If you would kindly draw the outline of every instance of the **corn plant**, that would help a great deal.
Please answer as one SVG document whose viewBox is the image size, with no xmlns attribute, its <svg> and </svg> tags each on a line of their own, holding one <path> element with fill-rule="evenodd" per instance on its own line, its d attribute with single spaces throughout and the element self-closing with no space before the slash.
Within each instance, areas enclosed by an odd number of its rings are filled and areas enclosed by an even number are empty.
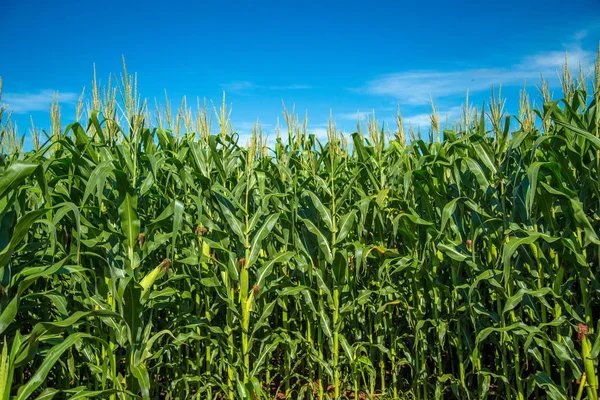
<svg viewBox="0 0 600 400">
<path fill-rule="evenodd" d="M 517 116 L 507 115 L 500 91 L 493 90 L 489 105 L 476 110 L 467 99 L 460 120 L 444 126 L 433 103 L 429 138 L 406 127 L 398 110 L 396 131 L 381 127 L 374 114 L 350 136 L 341 133 L 331 118 L 326 140 L 319 140 L 293 110 L 284 109 L 285 126 L 269 141 L 258 124 L 246 141 L 234 130 L 225 96 L 218 106 L 199 101 L 194 111 L 185 99 L 175 113 L 168 99 L 152 113 L 137 91 L 137 79 L 126 72 L 101 86 L 95 76 L 87 111 L 82 93 L 75 122 L 63 127 L 58 99 L 53 102 L 50 133 L 32 127 L 33 150 L 27 150 L 5 107 L 0 112 L 0 398 L 221 399 L 427 398 L 598 399 L 600 212 L 600 63 L 591 74 L 573 78 L 566 65 L 562 75 L 563 99 L 552 100 L 545 80 L 541 87 L 541 106 L 536 108 L 524 89 Z"/>
</svg>

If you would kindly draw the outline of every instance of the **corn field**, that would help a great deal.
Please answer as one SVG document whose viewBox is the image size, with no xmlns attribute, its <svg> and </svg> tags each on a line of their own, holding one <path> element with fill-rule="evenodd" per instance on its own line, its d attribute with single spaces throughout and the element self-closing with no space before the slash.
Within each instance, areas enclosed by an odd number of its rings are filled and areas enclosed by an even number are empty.
<svg viewBox="0 0 600 400">
<path fill-rule="evenodd" d="M 153 112 L 137 93 L 137 80 L 125 70 L 119 81 L 100 88 L 95 77 L 91 95 L 77 106 L 77 121 L 62 129 L 59 103 L 53 104 L 51 131 L 32 130 L 32 150 L 25 151 L 6 110 L 1 114 L 0 191 L 0 400 L 38 398 L 176 399 L 361 398 L 398 399 L 487 398 L 598 399 L 598 355 L 600 351 L 600 238 L 600 63 L 574 78 L 566 65 L 562 74 L 562 100 L 552 100 L 546 81 L 539 87 L 543 105 L 536 109 L 523 91 L 518 116 L 508 116 L 497 90 L 488 105 L 476 110 L 467 103 L 458 122 L 444 125 L 433 106 L 428 137 L 405 127 L 399 112 L 395 130 L 379 126 L 374 117 L 350 135 L 343 135 L 330 121 L 327 140 L 318 140 L 295 113 L 284 110 L 285 126 L 271 143 L 257 124 L 248 144 L 234 131 L 225 99 L 215 110 L 204 102 L 193 109 L 184 102 L 174 114 L 169 103 Z"/>
</svg>

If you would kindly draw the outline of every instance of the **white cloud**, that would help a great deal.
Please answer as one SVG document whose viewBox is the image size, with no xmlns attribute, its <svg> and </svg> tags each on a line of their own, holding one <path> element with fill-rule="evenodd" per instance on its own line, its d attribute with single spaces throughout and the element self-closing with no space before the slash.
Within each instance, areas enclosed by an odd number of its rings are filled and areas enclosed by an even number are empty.
<svg viewBox="0 0 600 400">
<path fill-rule="evenodd" d="M 232 124 L 233 130 L 239 135 L 238 144 L 245 146 L 249 144 L 252 136 L 252 132 L 257 123 L 262 130 L 265 136 L 269 145 L 275 144 L 274 143 L 276 135 L 275 130 L 276 128 L 271 124 L 266 124 L 259 121 L 233 121 Z"/>
<path fill-rule="evenodd" d="M 411 125 L 416 128 L 421 127 L 430 126 L 431 122 L 431 119 L 430 114 L 426 113 L 423 113 L 414 115 L 403 118 L 403 123 L 406 125 Z"/>
<path fill-rule="evenodd" d="M 248 81 L 235 81 L 237 82 L 233 82 L 219 85 L 225 90 L 234 92 L 235 91 L 242 91 L 255 88 L 257 86 L 252 83 Z"/>
<path fill-rule="evenodd" d="M 245 146 L 249 144 L 251 139 L 253 130 L 257 122 L 243 121 L 245 122 L 232 123 L 233 128 L 235 132 L 239 135 L 239 143 Z M 272 137 L 275 138 L 274 130 L 270 124 L 264 124 L 259 122 L 259 126 L 262 130 L 263 134 L 269 139 Z"/>
<path fill-rule="evenodd" d="M 363 120 L 365 120 L 371 116 L 372 116 L 373 112 L 374 111 L 364 112 L 356 111 L 358 112 L 340 113 L 335 115 L 336 118 L 340 120 L 358 121 L 358 119 Z"/>
<path fill-rule="evenodd" d="M 242 92 L 256 89 L 260 89 L 272 91 L 291 90 L 304 90 L 311 89 L 313 86 L 302 84 L 278 85 L 258 85 L 248 81 L 236 81 L 219 85 L 226 91 L 235 92 Z"/>
<path fill-rule="evenodd" d="M 257 124 L 265 130 L 267 128 L 271 127 L 271 125 L 262 123 L 259 121 L 241 121 L 239 122 L 232 122 L 232 125 L 234 129 L 238 132 L 251 133 L 253 129 L 256 125 Z"/>
<path fill-rule="evenodd" d="M 56 91 L 50 90 L 42 90 L 37 93 L 4 93 L 2 97 L 3 102 L 8 106 L 8 110 L 12 110 L 16 114 L 24 114 L 36 111 L 49 111 L 51 107 L 52 101 L 55 95 Z M 72 92 L 59 93 L 59 103 L 64 104 L 72 104 L 76 102 L 79 96 L 79 94 Z"/>
<path fill-rule="evenodd" d="M 589 30 L 587 29 L 583 29 L 577 32 L 573 35 L 573 39 L 578 42 L 586 38 L 589 34 Z"/>
<path fill-rule="evenodd" d="M 315 127 L 317 128 L 308 129 L 307 132 L 309 134 L 314 134 L 317 139 L 322 142 L 328 139 L 328 128 L 326 127 Z"/>
<path fill-rule="evenodd" d="M 564 63 L 565 53 L 561 51 L 551 51 L 538 53 L 524 58 L 519 62 L 508 67 L 502 68 L 484 68 L 449 71 L 422 70 L 401 72 L 385 75 L 370 81 L 359 91 L 369 94 L 393 97 L 404 104 L 413 105 L 421 105 L 429 103 L 431 97 L 437 99 L 455 95 L 464 94 L 467 89 L 473 93 L 488 90 L 493 86 L 503 85 L 508 86 L 522 85 L 526 80 L 539 80 L 542 73 L 548 80 L 555 80 Z M 569 58 L 569 65 L 575 66 L 581 63 L 584 67 L 593 61 L 593 53 L 576 46 L 568 52 Z"/>
<path fill-rule="evenodd" d="M 410 115 L 403 118 L 403 124 L 407 126 L 411 125 L 415 128 L 429 128 L 431 125 L 431 118 L 430 113 L 419 113 L 421 114 Z M 453 107 L 446 110 L 438 110 L 439 123 L 441 127 L 445 127 L 446 119 L 451 123 L 457 119 L 462 111 L 462 107 Z"/>
<path fill-rule="evenodd" d="M 566 53 L 562 51 L 549 51 L 525 57 L 523 61 L 516 66 L 517 70 L 531 72 L 537 72 L 537 76 L 541 72 L 549 75 L 561 71 L 562 67 L 564 66 Z M 586 67 L 586 63 L 592 63 L 594 55 L 592 52 L 577 47 L 568 52 L 568 62 L 571 67 L 577 66 L 581 63 L 583 67 Z"/>
<path fill-rule="evenodd" d="M 293 85 L 275 86 L 269 86 L 263 87 L 268 89 L 269 90 L 303 90 L 312 89 L 312 86 L 303 84 L 291 84 Z"/>
</svg>

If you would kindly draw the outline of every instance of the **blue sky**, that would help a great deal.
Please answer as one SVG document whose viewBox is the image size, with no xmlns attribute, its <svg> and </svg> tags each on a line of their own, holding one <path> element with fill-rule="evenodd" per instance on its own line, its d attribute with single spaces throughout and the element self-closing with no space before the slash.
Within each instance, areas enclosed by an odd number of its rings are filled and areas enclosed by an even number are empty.
<svg viewBox="0 0 600 400">
<path fill-rule="evenodd" d="M 443 116 L 457 117 L 467 88 L 475 106 L 490 98 L 492 85 L 503 84 L 509 111 L 517 112 L 518 92 L 526 79 L 533 99 L 538 99 L 539 73 L 544 73 L 559 96 L 557 73 L 568 50 L 570 61 L 592 64 L 600 38 L 600 0 L 540 1 L 462 2 L 460 6 L 444 1 L 337 2 L 308 0 L 300 2 L 200 1 L 58 1 L 4 0 L 0 14 L 0 72 L 4 85 L 3 102 L 9 104 L 22 132 L 27 128 L 30 114 L 39 126 L 47 126 L 50 101 L 54 90 L 60 93 L 64 123 L 73 118 L 76 100 L 83 87 L 90 88 L 94 63 L 103 83 L 110 73 L 121 73 L 121 55 L 125 56 L 129 72 L 137 72 L 140 91 L 143 97 L 163 99 L 165 88 L 175 106 L 184 94 L 190 102 L 198 96 L 219 102 L 224 89 L 233 108 L 233 127 L 244 134 L 258 118 L 268 133 L 282 117 L 282 100 L 302 116 L 308 111 L 311 130 L 321 134 L 331 112 L 339 128 L 347 132 L 355 131 L 357 111 L 375 111 L 377 118 L 392 123 L 398 104 L 406 121 L 427 128 L 430 95 Z"/>
</svg>

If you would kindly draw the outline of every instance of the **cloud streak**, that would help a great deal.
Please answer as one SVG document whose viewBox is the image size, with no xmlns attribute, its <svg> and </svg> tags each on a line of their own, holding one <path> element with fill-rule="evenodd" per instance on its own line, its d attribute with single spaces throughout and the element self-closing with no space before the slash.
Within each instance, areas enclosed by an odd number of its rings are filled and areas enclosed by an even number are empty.
<svg viewBox="0 0 600 400">
<path fill-rule="evenodd" d="M 373 115 L 373 110 L 366 112 L 356 111 L 358 112 L 340 113 L 336 114 L 335 117 L 340 120 L 355 121 L 362 120 L 360 121 L 365 120 Z"/>
<path fill-rule="evenodd" d="M 55 95 L 56 91 L 52 90 L 41 90 L 36 93 L 12 93 L 8 92 L 3 94 L 2 99 L 3 103 L 7 106 L 8 110 L 13 112 L 16 114 L 25 114 L 38 111 L 48 111 L 51 107 L 52 101 Z M 72 104 L 76 102 L 79 96 L 79 94 L 72 92 L 65 92 L 63 93 L 59 93 L 58 99 L 61 104 Z"/>
<path fill-rule="evenodd" d="M 427 128 L 431 126 L 431 113 L 420 113 L 420 114 L 405 116 L 402 120 L 405 126 L 411 125 L 416 128 Z M 454 107 L 444 110 L 438 110 L 439 123 L 441 127 L 445 127 L 446 119 L 451 123 L 459 117 L 462 111 L 462 107 Z"/>
<path fill-rule="evenodd" d="M 232 92 L 245 92 L 253 90 L 281 91 L 286 90 L 303 90 L 312 89 L 312 86 L 303 84 L 279 85 L 258 85 L 248 81 L 234 81 L 234 82 L 219 84 L 225 91 Z"/>
<path fill-rule="evenodd" d="M 384 75 L 368 82 L 359 91 L 367 94 L 391 97 L 408 105 L 420 105 L 429 104 L 431 96 L 436 99 L 462 94 L 468 89 L 471 93 L 489 90 L 493 85 L 514 86 L 521 85 L 527 80 L 538 80 L 541 73 L 550 80 L 554 80 L 564 64 L 566 54 L 562 51 L 550 51 L 536 54 L 522 58 L 518 63 L 505 67 L 468 69 L 453 71 L 419 70 L 395 73 Z M 584 66 L 593 60 L 593 53 L 576 46 L 568 52 L 570 65 L 576 65 L 580 63 Z"/>
<path fill-rule="evenodd" d="M 238 91 L 242 91 L 256 88 L 257 86 L 254 84 L 248 81 L 235 81 L 237 82 L 232 82 L 220 85 L 224 90 L 234 92 Z"/>
</svg>

